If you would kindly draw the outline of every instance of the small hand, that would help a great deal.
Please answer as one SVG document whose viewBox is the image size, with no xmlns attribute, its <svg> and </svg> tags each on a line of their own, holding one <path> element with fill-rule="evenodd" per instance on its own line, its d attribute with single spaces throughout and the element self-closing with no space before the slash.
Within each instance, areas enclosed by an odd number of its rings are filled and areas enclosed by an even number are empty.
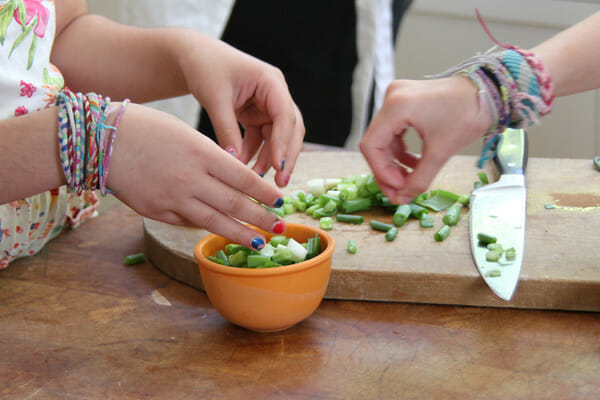
<svg viewBox="0 0 600 400">
<path fill-rule="evenodd" d="M 476 88 L 466 77 L 457 77 L 426 81 L 394 81 L 388 88 L 382 107 L 372 121 L 360 143 L 360 148 L 371 168 L 381 189 L 390 199 L 398 204 L 405 204 L 422 192 L 426 191 L 439 171 L 452 155 L 482 136 L 492 123 L 489 109 L 480 107 Z M 409 128 L 414 128 L 422 140 L 422 153 L 421 157 L 407 151 L 404 136 Z"/>
<path fill-rule="evenodd" d="M 131 103 L 123 115 L 114 146 L 107 183 L 108 188 L 121 200 L 143 216 L 172 224 L 204 228 L 248 247 L 261 248 L 266 239 L 238 221 L 244 221 L 274 233 L 282 233 L 285 228 L 283 221 L 256 201 L 271 206 L 278 206 L 283 202 L 281 193 L 244 164 L 227 153 L 212 141 L 172 115 Z"/>
</svg>

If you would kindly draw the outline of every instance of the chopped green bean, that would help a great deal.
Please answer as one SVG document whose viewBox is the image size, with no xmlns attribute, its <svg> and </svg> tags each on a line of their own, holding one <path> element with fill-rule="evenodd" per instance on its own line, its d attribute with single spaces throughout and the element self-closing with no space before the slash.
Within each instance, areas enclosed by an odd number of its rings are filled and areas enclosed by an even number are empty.
<svg viewBox="0 0 600 400">
<path fill-rule="evenodd" d="M 434 239 L 439 242 L 440 242 L 446 239 L 450 234 L 450 226 L 446 225 L 443 225 L 434 235 Z"/>
<path fill-rule="evenodd" d="M 495 236 L 480 232 L 480 233 L 477 234 L 477 238 L 479 242 L 484 243 L 487 247 L 487 244 L 491 243 L 495 243 L 497 242 L 497 238 Z"/>
<path fill-rule="evenodd" d="M 379 231 L 386 232 L 390 230 L 390 229 L 394 227 L 393 225 L 389 224 L 379 221 L 375 220 L 371 220 L 369 223 L 372 228 Z"/>
<path fill-rule="evenodd" d="M 127 265 L 132 265 L 140 263 L 145 261 L 146 259 L 145 253 L 142 252 L 138 253 L 132 254 L 125 256 L 124 260 L 124 264 Z"/>
<path fill-rule="evenodd" d="M 434 217 L 427 214 L 425 214 L 421 217 L 420 222 L 420 226 L 424 228 L 432 228 L 434 225 Z"/>
<path fill-rule="evenodd" d="M 360 215 L 346 214 L 337 214 L 335 219 L 339 222 L 351 223 L 356 224 L 362 224 L 364 221 L 364 217 Z"/>
<path fill-rule="evenodd" d="M 398 226 L 402 226 L 404 225 L 411 214 L 411 209 L 410 205 L 406 204 L 403 204 L 398 206 L 393 216 L 393 221 L 394 225 Z"/>
<path fill-rule="evenodd" d="M 393 226 L 385 233 L 385 237 L 387 241 L 392 241 L 397 237 L 398 233 L 398 229 L 394 226 Z"/>
<path fill-rule="evenodd" d="M 333 219 L 330 217 L 321 217 L 320 220 L 319 225 L 321 229 L 327 230 L 331 230 L 333 227 Z"/>
<path fill-rule="evenodd" d="M 357 248 L 356 244 L 354 240 L 348 240 L 347 247 L 347 252 L 351 254 L 356 254 L 357 250 Z"/>
</svg>

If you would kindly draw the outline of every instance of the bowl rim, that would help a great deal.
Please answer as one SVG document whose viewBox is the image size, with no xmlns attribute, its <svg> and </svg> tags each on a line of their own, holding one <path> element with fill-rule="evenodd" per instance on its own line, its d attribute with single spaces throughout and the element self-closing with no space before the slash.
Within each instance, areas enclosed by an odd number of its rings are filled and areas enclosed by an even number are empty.
<svg viewBox="0 0 600 400">
<path fill-rule="evenodd" d="M 201 250 L 207 242 L 216 238 L 224 238 L 216 234 L 210 233 L 198 241 L 194 248 L 194 259 L 198 262 L 200 269 L 204 267 L 215 272 L 226 274 L 241 276 L 262 276 L 286 274 L 314 267 L 332 256 L 335 246 L 335 242 L 333 236 L 321 228 L 299 223 L 285 222 L 288 227 L 300 227 L 312 230 L 327 241 L 327 247 L 317 256 L 299 263 L 278 267 L 257 269 L 251 268 L 238 268 L 219 264 L 208 259 L 202 254 Z M 251 225 L 246 224 L 251 228 L 271 236 L 275 236 L 274 234 L 266 232 L 261 229 Z"/>
</svg>

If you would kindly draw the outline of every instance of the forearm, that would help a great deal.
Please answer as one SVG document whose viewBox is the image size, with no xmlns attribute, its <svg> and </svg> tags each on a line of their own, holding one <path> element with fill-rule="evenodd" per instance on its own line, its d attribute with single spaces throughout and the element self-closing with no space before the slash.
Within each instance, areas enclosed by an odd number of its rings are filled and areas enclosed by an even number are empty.
<svg viewBox="0 0 600 400">
<path fill-rule="evenodd" d="M 189 93 L 188 86 L 181 70 L 182 45 L 190 32 L 184 29 L 168 28 L 146 29 L 122 25 L 97 15 L 83 14 L 76 18 L 57 36 L 52 55 L 52 61 L 63 73 L 66 83 L 72 90 L 81 92 L 94 91 L 116 99 L 130 98 L 135 102 L 143 102 L 182 95 Z"/>
<path fill-rule="evenodd" d="M 600 87 L 600 47 L 597 43 L 600 39 L 600 13 L 596 13 L 585 20 L 567 29 L 532 49 L 535 54 L 542 60 L 545 67 L 551 75 L 555 88 L 556 97 L 573 94 Z"/>
<path fill-rule="evenodd" d="M 0 204 L 4 204 L 10 201 L 18 200 L 65 184 L 65 178 L 60 166 L 57 133 L 57 110 L 54 106 L 45 110 L 21 116 L 0 121 L 0 168 L 3 172 L 0 176 Z"/>
</svg>

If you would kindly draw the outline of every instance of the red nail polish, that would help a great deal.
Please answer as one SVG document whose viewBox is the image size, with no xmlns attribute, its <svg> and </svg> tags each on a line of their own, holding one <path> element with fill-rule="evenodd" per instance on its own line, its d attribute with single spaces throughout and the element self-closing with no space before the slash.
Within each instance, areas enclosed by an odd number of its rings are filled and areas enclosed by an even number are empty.
<svg viewBox="0 0 600 400">
<path fill-rule="evenodd" d="M 290 178 L 290 175 L 289 175 L 285 178 L 284 183 L 286 186 L 287 186 L 289 182 Z"/>
<path fill-rule="evenodd" d="M 285 222 L 281 220 L 279 220 L 273 225 L 272 230 L 274 233 L 279 234 L 283 233 L 285 230 L 285 226 L 286 228 Z"/>
</svg>

